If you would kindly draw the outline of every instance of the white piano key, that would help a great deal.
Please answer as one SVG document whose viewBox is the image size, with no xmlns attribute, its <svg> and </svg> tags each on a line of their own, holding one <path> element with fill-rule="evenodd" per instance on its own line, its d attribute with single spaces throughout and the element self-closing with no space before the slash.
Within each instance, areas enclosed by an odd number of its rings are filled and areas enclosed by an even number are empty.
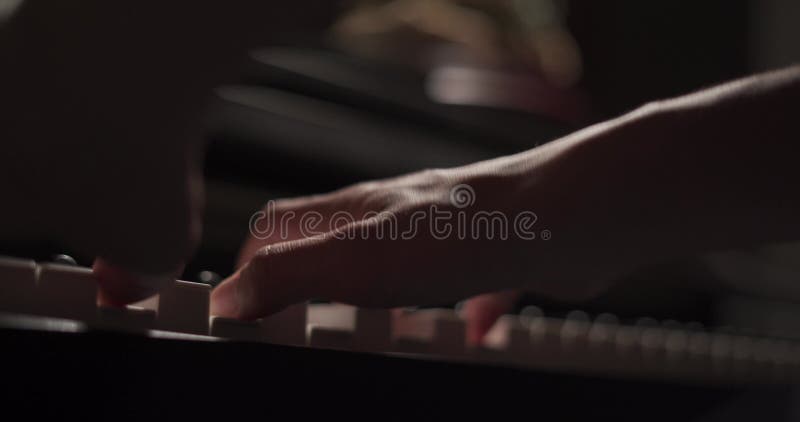
<svg viewBox="0 0 800 422">
<path fill-rule="evenodd" d="M 248 321 L 212 316 L 210 320 L 210 336 L 225 338 L 233 340 L 246 341 L 259 341 L 261 337 L 260 321 Z"/>
<path fill-rule="evenodd" d="M 354 347 L 354 338 L 353 331 L 346 329 L 341 329 L 318 326 L 313 324 L 309 324 L 308 329 L 308 344 L 312 347 L 332 349 L 343 350 L 352 350 Z"/>
<path fill-rule="evenodd" d="M 307 325 L 314 325 L 325 328 L 334 328 L 342 330 L 347 330 L 354 331 L 356 322 L 356 316 L 355 307 L 343 304 L 327 303 L 322 304 L 310 304 L 307 308 Z"/>
<path fill-rule="evenodd" d="M 157 313 L 158 309 L 159 299 L 159 295 L 157 294 L 142 300 L 138 302 L 133 303 L 132 306 L 143 309 L 151 310 Z"/>
<path fill-rule="evenodd" d="M 268 317 L 263 318 L 260 323 L 261 335 L 262 340 L 275 344 L 293 345 L 300 346 L 306 345 L 306 335 L 307 305 L 303 303 L 290 306 L 283 310 Z"/>
<path fill-rule="evenodd" d="M 627 353 L 638 346 L 638 341 L 641 330 L 637 327 L 626 325 L 618 327 L 615 337 L 615 343 L 617 351 L 619 354 L 623 355 Z"/>
<path fill-rule="evenodd" d="M 688 348 L 689 346 L 689 332 L 685 330 L 668 330 L 666 335 L 665 344 L 665 348 L 667 359 L 673 361 L 686 358 L 689 352 Z"/>
<path fill-rule="evenodd" d="M 759 364 L 756 360 L 756 340 L 748 336 L 739 335 L 733 337 L 731 342 L 730 365 L 731 374 L 739 379 L 745 380 L 749 379 Z"/>
<path fill-rule="evenodd" d="M 659 326 L 646 327 L 641 331 L 640 342 L 642 354 L 642 364 L 644 373 L 660 376 L 668 375 L 664 373 L 670 369 L 666 364 L 666 336 L 667 332 Z"/>
<path fill-rule="evenodd" d="M 717 333 L 712 335 L 711 340 L 710 351 L 713 358 L 717 359 L 730 358 L 732 353 L 733 336 L 729 334 L 721 333 Z"/>
<path fill-rule="evenodd" d="M 193 334 L 171 331 L 166 331 L 155 329 L 157 330 L 148 330 L 148 337 L 153 338 L 174 340 L 197 341 L 213 342 L 224 341 L 224 339 L 219 338 L 206 335 Z"/>
<path fill-rule="evenodd" d="M 771 355 L 772 367 L 772 374 L 773 378 L 780 381 L 793 379 L 796 375 L 796 368 L 793 368 L 792 362 L 793 358 L 792 353 L 794 352 L 792 342 L 785 340 L 775 340 Z"/>
<path fill-rule="evenodd" d="M 783 339 L 773 339 L 773 347 L 770 352 L 770 360 L 776 365 L 787 365 L 791 363 L 792 343 L 791 341 Z"/>
<path fill-rule="evenodd" d="M 125 307 L 99 307 L 97 317 L 93 327 L 108 330 L 131 332 L 143 332 L 156 327 L 156 312 L 151 310 L 129 305 Z"/>
<path fill-rule="evenodd" d="M 656 354 L 664 350 L 666 341 L 666 331 L 658 327 L 650 327 L 644 329 L 641 334 L 641 341 L 644 353 L 647 354 Z"/>
<path fill-rule="evenodd" d="M 711 352 L 711 337 L 706 331 L 690 331 L 688 334 L 686 365 L 686 371 L 692 379 L 701 379 L 708 378 L 711 374 L 712 361 Z"/>
<path fill-rule="evenodd" d="M 464 355 L 466 351 L 466 330 L 464 322 L 454 311 L 446 309 L 429 309 L 412 312 L 407 312 L 396 314 L 392 324 L 392 336 L 395 347 L 408 345 L 418 342 L 430 344 L 430 353 L 442 355 L 457 356 Z M 413 340 L 409 344 L 408 340 Z"/>
<path fill-rule="evenodd" d="M 37 293 L 41 306 L 41 313 L 48 316 L 78 320 L 89 322 L 95 320 L 97 309 L 97 283 L 91 269 L 57 264 L 42 264 L 37 269 Z"/>
<path fill-rule="evenodd" d="M 597 369 L 600 371 L 609 370 L 617 364 L 617 358 L 615 340 L 617 331 L 620 327 L 618 318 L 612 314 L 604 313 L 598 315 L 592 323 L 586 336 L 588 343 L 587 357 L 591 362 L 592 369 Z"/>
<path fill-rule="evenodd" d="M 690 337 L 694 332 L 682 329 L 676 329 L 666 330 L 664 349 L 665 362 L 663 363 L 664 369 L 664 373 L 669 377 L 675 379 L 691 379 L 697 377 L 697 371 L 690 350 Z"/>
<path fill-rule="evenodd" d="M 501 352 L 501 358 L 509 360 L 513 362 L 524 360 L 530 351 L 530 336 L 528 328 L 517 315 L 502 315 L 494 324 L 486 335 L 483 342 L 484 346 L 490 349 Z"/>
<path fill-rule="evenodd" d="M 321 327 L 351 331 L 353 335 L 353 345 L 356 350 L 372 352 L 387 351 L 391 348 L 391 315 L 389 310 L 383 309 L 366 309 L 343 304 L 314 304 L 308 306 L 308 323 Z"/>
<path fill-rule="evenodd" d="M 619 318 L 612 314 L 606 313 L 600 313 L 595 319 L 589 328 L 588 339 L 591 347 L 599 349 L 605 348 L 613 345 L 614 338 L 619 327 Z"/>
<path fill-rule="evenodd" d="M 564 348 L 565 343 L 562 339 L 561 335 L 563 327 L 565 321 L 559 318 L 541 317 L 531 318 L 526 324 L 529 331 L 530 351 L 526 356 L 525 365 L 536 368 L 557 369 L 571 368 L 573 360 L 571 355 L 565 353 L 565 350 L 573 350 Z"/>
<path fill-rule="evenodd" d="M 435 335 L 433 343 L 434 349 L 434 353 L 439 353 L 447 355 L 463 355 L 466 350 L 466 327 L 465 322 L 453 313 L 443 315 L 439 315 L 435 320 L 436 322 Z"/>
<path fill-rule="evenodd" d="M 731 354 L 733 359 L 737 361 L 744 361 L 748 360 L 752 358 L 755 351 L 753 338 L 746 336 L 734 336 L 732 340 L 732 347 Z"/>
<path fill-rule="evenodd" d="M 704 356 L 710 356 L 710 351 L 711 339 L 709 334 L 704 331 L 697 331 L 689 334 L 688 345 L 688 351 L 690 355 L 699 357 Z"/>
<path fill-rule="evenodd" d="M 481 344 L 476 347 L 471 346 L 467 348 L 467 353 L 471 359 L 484 362 L 505 364 L 524 365 L 529 358 L 530 349 L 529 332 L 524 317 L 513 315 L 503 315 L 498 319 L 485 336 Z"/>
<path fill-rule="evenodd" d="M 210 285 L 177 280 L 171 285 L 160 291 L 157 316 L 157 328 L 162 330 L 201 335 L 209 335 L 209 315 Z"/>
<path fill-rule="evenodd" d="M 547 317 L 538 317 L 528 321 L 526 325 L 528 326 L 530 342 L 533 348 L 538 350 L 544 347 L 553 346 L 561 347 L 561 338 L 560 336 L 563 323 L 563 320 Z"/>
<path fill-rule="evenodd" d="M 712 338 L 708 333 L 691 329 L 683 329 L 679 330 L 668 330 L 665 339 L 665 358 L 663 363 L 665 375 L 673 379 L 694 380 L 701 380 L 708 379 L 713 377 L 714 362 L 711 353 Z M 724 377 L 729 377 L 731 373 L 726 373 Z"/>
<path fill-rule="evenodd" d="M 732 362 L 732 350 L 733 337 L 731 334 L 721 333 L 711 335 L 710 352 L 711 362 L 713 371 L 718 375 L 729 373 Z"/>
<path fill-rule="evenodd" d="M 568 348 L 578 346 L 580 342 L 585 344 L 588 340 L 588 335 L 591 325 L 589 315 L 582 311 L 576 310 L 568 313 L 561 327 L 560 335 L 563 346 Z"/>
<path fill-rule="evenodd" d="M 0 312 L 27 314 L 36 314 L 40 308 L 36 291 L 36 266 L 34 261 L 12 258 L 0 257 Z"/>
<path fill-rule="evenodd" d="M 590 349 L 589 334 L 591 326 L 591 318 L 585 311 L 576 310 L 568 313 L 562 324 L 560 332 L 561 356 L 568 368 L 584 370 L 593 368 L 594 364 L 593 357 L 590 353 Z"/>
<path fill-rule="evenodd" d="M 785 344 L 783 340 L 771 338 L 765 338 L 756 340 L 754 356 L 754 360 L 756 365 L 756 369 L 762 371 L 764 379 L 779 380 L 786 377 L 787 371 L 783 371 L 786 368 L 783 357 L 785 349 Z"/>
<path fill-rule="evenodd" d="M 783 353 L 783 341 L 778 339 L 770 338 L 758 338 L 754 340 L 752 359 L 755 365 L 755 369 L 761 372 L 767 378 L 779 379 L 781 375 L 777 372 L 781 365 L 781 356 Z"/>
<path fill-rule="evenodd" d="M 624 373 L 641 373 L 643 369 L 643 353 L 640 339 L 643 328 L 640 326 L 631 326 L 623 325 L 617 329 L 614 341 L 614 346 L 615 359 L 614 370 Z"/>
</svg>

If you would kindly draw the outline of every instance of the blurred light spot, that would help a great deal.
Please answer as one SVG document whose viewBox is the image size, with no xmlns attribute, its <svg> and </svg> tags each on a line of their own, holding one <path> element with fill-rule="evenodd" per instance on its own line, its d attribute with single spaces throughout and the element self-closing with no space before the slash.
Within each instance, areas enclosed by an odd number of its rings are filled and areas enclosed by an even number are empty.
<svg viewBox="0 0 800 422">
<path fill-rule="evenodd" d="M 17 8 L 22 2 L 22 0 L 0 0 L 0 25 L 6 20 L 11 17 L 11 16 Z"/>
</svg>

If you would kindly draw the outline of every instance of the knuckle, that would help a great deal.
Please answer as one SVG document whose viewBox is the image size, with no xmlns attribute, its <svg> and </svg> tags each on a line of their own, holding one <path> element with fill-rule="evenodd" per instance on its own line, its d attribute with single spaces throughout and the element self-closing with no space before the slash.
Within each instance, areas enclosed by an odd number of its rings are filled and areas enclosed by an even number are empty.
<svg viewBox="0 0 800 422">
<path fill-rule="evenodd" d="M 448 182 L 452 179 L 451 172 L 447 170 L 438 168 L 434 168 L 430 169 L 427 169 L 422 172 L 424 178 L 429 184 L 436 185 L 440 185 Z"/>
<path fill-rule="evenodd" d="M 382 188 L 380 189 L 371 189 L 360 196 L 358 208 L 362 213 L 373 212 L 379 212 L 394 208 L 407 201 L 407 192 L 401 188 Z"/>
</svg>

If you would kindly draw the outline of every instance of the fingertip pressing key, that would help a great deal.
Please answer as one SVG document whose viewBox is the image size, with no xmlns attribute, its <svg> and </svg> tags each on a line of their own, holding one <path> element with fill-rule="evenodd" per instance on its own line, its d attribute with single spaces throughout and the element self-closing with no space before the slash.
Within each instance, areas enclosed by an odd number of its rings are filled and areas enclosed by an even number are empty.
<svg viewBox="0 0 800 422">
<path fill-rule="evenodd" d="M 212 291 L 211 296 L 210 311 L 211 315 L 229 318 L 238 318 L 240 313 L 239 299 L 237 295 L 235 283 L 239 280 L 239 271 L 222 282 Z"/>
</svg>

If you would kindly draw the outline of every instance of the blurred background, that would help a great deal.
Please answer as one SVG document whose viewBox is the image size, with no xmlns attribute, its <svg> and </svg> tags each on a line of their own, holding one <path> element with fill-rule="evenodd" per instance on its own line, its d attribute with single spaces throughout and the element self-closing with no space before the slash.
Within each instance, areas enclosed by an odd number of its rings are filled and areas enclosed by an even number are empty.
<svg viewBox="0 0 800 422">
<path fill-rule="evenodd" d="M 324 192 L 366 179 L 383 178 L 430 167 L 449 167 L 529 149 L 595 122 L 623 113 L 651 100 L 678 95 L 750 73 L 784 66 L 800 60 L 800 2 L 788 0 L 711 0 L 694 2 L 615 0 L 604 1 L 550 0 L 362 0 L 345 2 L 324 37 L 268 46 L 254 50 L 236 83 L 220 87 L 208 121 L 207 202 L 203 243 L 183 277 L 188 280 L 206 280 L 210 273 L 229 274 L 248 227 L 249 217 L 271 199 Z M 800 320 L 793 305 L 718 288 L 744 277 L 763 277 L 768 283 L 795 280 L 800 272 L 793 255 L 756 250 L 702 260 L 691 257 L 629 276 L 630 281 L 596 301 L 579 305 L 590 312 L 613 312 L 624 318 L 647 316 L 659 321 L 679 320 L 781 333 L 798 331 Z M 545 308 L 548 313 L 565 314 L 577 305 L 556 303 L 530 296 L 525 302 Z M 0 0 L 0 14 L 17 2 Z M 636 288 L 642 278 L 651 280 L 649 289 Z"/>
</svg>

